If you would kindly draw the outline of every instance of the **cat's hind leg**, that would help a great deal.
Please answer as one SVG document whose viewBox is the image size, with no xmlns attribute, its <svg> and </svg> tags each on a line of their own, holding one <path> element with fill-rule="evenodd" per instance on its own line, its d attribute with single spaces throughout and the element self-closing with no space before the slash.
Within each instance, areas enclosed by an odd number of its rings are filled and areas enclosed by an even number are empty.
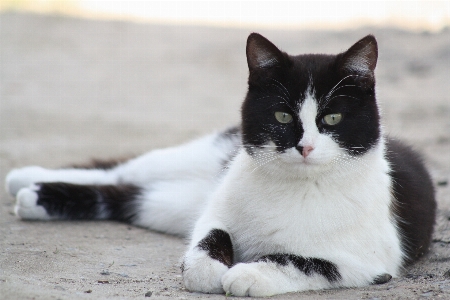
<svg viewBox="0 0 450 300">
<path fill-rule="evenodd" d="M 20 217 L 24 219 L 45 220 L 57 219 L 80 220 L 106 219 L 132 222 L 136 216 L 142 189 L 136 186 L 130 184 L 116 185 L 79 185 L 59 182 L 57 183 L 41 183 L 33 184 L 29 187 L 20 189 L 17 195 L 17 200 L 15 208 L 15 213 Z"/>
<path fill-rule="evenodd" d="M 90 169 L 80 169 L 76 168 L 51 170 L 38 167 L 29 167 L 13 170 L 7 175 L 6 182 L 7 189 L 13 196 L 17 196 L 16 214 L 25 219 L 111 219 L 123 221 L 139 226 L 167 233 L 186 236 L 191 230 L 195 221 L 199 216 L 205 205 L 209 196 L 217 186 L 223 176 L 224 168 L 239 148 L 240 136 L 238 129 L 234 129 L 210 135 L 180 146 L 152 151 L 136 158 L 111 165 L 102 163 Z M 105 211 L 105 207 L 121 208 L 124 212 L 121 216 L 118 208 L 116 215 L 111 215 L 111 208 Z M 132 217 L 127 217 L 130 210 L 134 212 Z M 129 191 L 138 191 L 130 196 Z"/>
<path fill-rule="evenodd" d="M 88 169 L 90 170 L 73 168 L 67 169 L 59 169 L 53 170 L 35 166 L 28 166 L 10 171 L 6 177 L 5 182 L 6 191 L 13 196 L 16 196 L 19 191 L 23 188 L 31 186 L 31 184 L 38 182 L 66 182 L 74 184 L 96 184 L 100 185 L 113 184 L 117 181 L 117 173 L 110 171 L 112 170 L 96 169 Z"/>
</svg>

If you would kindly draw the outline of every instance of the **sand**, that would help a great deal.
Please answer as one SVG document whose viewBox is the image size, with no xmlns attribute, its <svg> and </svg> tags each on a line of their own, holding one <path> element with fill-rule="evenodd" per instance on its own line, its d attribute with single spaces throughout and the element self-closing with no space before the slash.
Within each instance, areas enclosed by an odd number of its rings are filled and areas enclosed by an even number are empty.
<svg viewBox="0 0 450 300">
<path fill-rule="evenodd" d="M 86 161 L 93 157 L 108 158 L 139 154 L 151 149 L 175 145 L 214 130 L 238 123 L 240 104 L 245 94 L 247 73 L 245 51 L 246 36 L 256 30 L 290 53 L 335 53 L 344 50 L 366 34 L 373 33 L 379 41 L 380 55 L 377 70 L 378 97 L 383 111 L 385 132 L 408 142 L 423 153 L 436 186 L 439 214 L 430 254 L 387 284 L 362 288 L 310 292 L 278 296 L 273 298 L 296 299 L 301 296 L 307 299 L 371 299 L 450 298 L 450 192 L 448 183 L 450 175 L 450 31 L 416 33 L 387 28 L 363 28 L 342 32 L 318 31 L 286 31 L 249 29 L 232 29 L 85 20 L 56 16 L 4 13 L 0 15 L 0 177 L 2 181 L 10 169 L 28 165 L 39 165 L 52 168 Z M 179 266 L 186 244 L 181 239 L 114 222 L 23 222 L 13 215 L 14 200 L 0 187 L 0 299 L 121 299 L 150 297 L 186 299 L 201 298 L 223 299 L 224 295 L 204 295 L 183 290 Z"/>
</svg>

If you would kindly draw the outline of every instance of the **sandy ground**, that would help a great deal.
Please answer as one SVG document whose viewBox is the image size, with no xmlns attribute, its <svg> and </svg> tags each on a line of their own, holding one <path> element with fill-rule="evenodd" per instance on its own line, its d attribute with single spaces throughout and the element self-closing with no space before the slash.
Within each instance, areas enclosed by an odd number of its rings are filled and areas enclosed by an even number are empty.
<svg viewBox="0 0 450 300">
<path fill-rule="evenodd" d="M 13 168 L 29 165 L 54 167 L 83 162 L 93 157 L 108 158 L 142 153 L 155 148 L 174 145 L 200 135 L 238 122 L 240 105 L 246 89 L 245 41 L 248 34 L 259 29 L 226 29 L 81 20 L 52 16 L 1 14 L 0 19 L 0 180 Z M 343 299 L 450 298 L 450 192 L 448 183 L 450 172 L 450 30 L 434 33 L 414 33 L 390 29 L 363 28 L 345 32 L 259 31 L 289 53 L 317 52 L 332 53 L 343 51 L 364 35 L 374 33 L 379 40 L 380 54 L 378 69 L 378 97 L 382 104 L 386 132 L 409 142 L 424 154 L 436 187 L 439 206 L 439 216 L 430 254 L 388 284 L 363 288 L 312 292 L 279 296 L 274 298 Z M 179 265 L 185 246 L 183 240 L 118 223 L 108 222 L 26 222 L 18 220 L 12 213 L 14 201 L 1 186 L 0 193 L 0 299 L 109 299 L 144 298 L 149 291 L 153 298 L 174 298 L 183 299 L 204 298 L 223 299 L 224 295 L 205 295 L 187 292 L 182 286 Z"/>
</svg>

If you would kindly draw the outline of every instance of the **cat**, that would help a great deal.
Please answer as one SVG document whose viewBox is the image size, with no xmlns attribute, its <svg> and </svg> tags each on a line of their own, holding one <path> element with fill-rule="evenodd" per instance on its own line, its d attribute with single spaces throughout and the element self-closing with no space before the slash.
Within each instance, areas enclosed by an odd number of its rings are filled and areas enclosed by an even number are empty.
<svg viewBox="0 0 450 300">
<path fill-rule="evenodd" d="M 6 188 L 17 200 L 14 212 L 22 219 L 109 219 L 122 221 L 154 230 L 190 238 L 190 242 L 182 264 L 183 283 L 188 290 L 207 293 L 224 293 L 240 296 L 269 296 L 283 293 L 384 283 L 399 275 L 402 269 L 425 254 L 428 250 L 435 220 L 436 205 L 433 184 L 420 156 L 409 147 L 383 134 L 375 90 L 375 69 L 378 57 L 377 40 L 371 35 L 364 37 L 344 52 L 336 55 L 312 54 L 293 56 L 281 51 L 261 34 L 253 33 L 248 36 L 246 51 L 249 73 L 247 94 L 241 109 L 242 121 L 240 125 L 201 138 L 181 146 L 153 151 L 125 162 L 111 163 L 96 161 L 89 167 L 51 170 L 34 166 L 12 170 L 6 177 Z"/>
</svg>

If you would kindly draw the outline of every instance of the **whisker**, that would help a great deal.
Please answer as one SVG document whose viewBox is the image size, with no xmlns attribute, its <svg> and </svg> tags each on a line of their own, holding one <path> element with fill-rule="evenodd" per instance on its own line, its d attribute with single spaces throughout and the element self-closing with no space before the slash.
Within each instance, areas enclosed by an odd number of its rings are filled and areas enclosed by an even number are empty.
<svg viewBox="0 0 450 300">
<path fill-rule="evenodd" d="M 279 98 L 283 100 L 283 102 L 276 103 L 278 104 L 283 103 L 287 105 L 292 111 L 295 111 L 292 107 L 288 101 L 289 100 L 281 96 L 277 95 L 272 95 L 274 96 L 265 96 L 257 98 L 256 101 L 263 99 L 270 98 Z"/>
<path fill-rule="evenodd" d="M 346 97 L 351 98 L 356 100 L 360 100 L 361 99 L 352 96 L 341 94 L 343 95 L 338 95 L 334 96 L 328 100 L 330 101 L 335 98 L 342 97 Z"/>
<path fill-rule="evenodd" d="M 279 84 L 278 85 L 280 86 L 274 85 L 279 88 L 281 87 L 283 90 L 286 96 L 289 96 L 286 98 L 290 98 L 290 94 L 287 88 L 280 82 L 273 78 L 271 78 L 271 80 Z"/>
<path fill-rule="evenodd" d="M 342 79 L 329 91 L 325 97 L 326 98 L 328 98 L 334 91 L 339 85 L 342 82 L 346 79 L 355 75 L 348 75 L 346 76 Z"/>
<path fill-rule="evenodd" d="M 333 92 L 333 93 L 329 94 L 331 93 L 327 94 L 326 98 L 328 98 L 335 92 L 339 90 L 340 89 L 347 87 L 355 87 L 358 85 L 352 85 L 348 84 L 350 85 L 344 85 L 334 89 Z"/>
</svg>

